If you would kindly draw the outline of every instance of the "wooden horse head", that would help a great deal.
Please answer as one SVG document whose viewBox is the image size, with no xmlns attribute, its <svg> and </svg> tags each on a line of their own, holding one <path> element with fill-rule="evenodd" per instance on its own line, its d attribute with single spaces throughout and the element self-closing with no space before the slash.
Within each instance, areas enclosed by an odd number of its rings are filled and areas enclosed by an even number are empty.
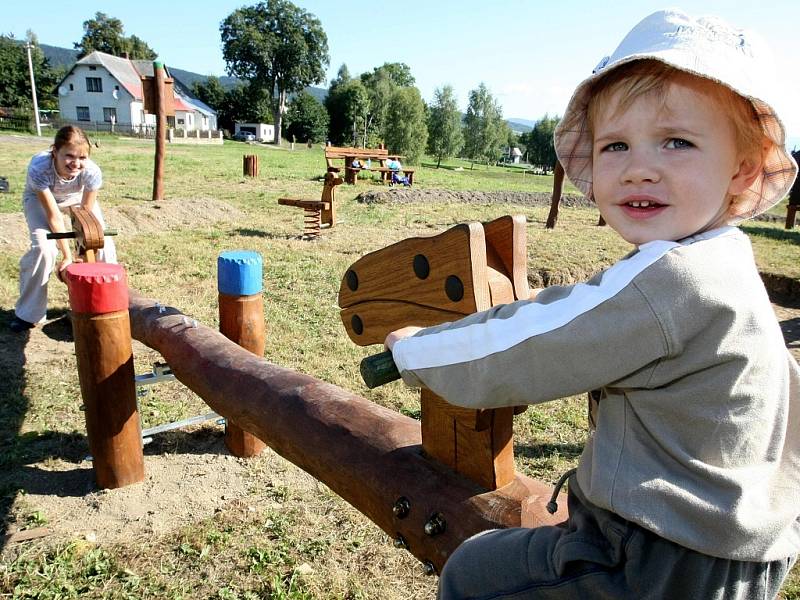
<svg viewBox="0 0 800 600">
<path fill-rule="evenodd" d="M 458 225 L 434 237 L 407 239 L 362 257 L 347 270 L 340 287 L 339 302 L 343 323 L 350 338 L 358 345 L 382 343 L 388 333 L 407 325 L 430 326 L 457 319 L 493 306 L 531 297 L 527 281 L 525 217 L 521 216 L 506 216 L 485 224 L 475 223 Z M 496 489 L 514 480 L 512 432 L 513 407 L 490 410 L 467 410 L 450 405 L 428 390 L 422 390 L 422 431 L 423 451 L 488 489 Z"/>
</svg>

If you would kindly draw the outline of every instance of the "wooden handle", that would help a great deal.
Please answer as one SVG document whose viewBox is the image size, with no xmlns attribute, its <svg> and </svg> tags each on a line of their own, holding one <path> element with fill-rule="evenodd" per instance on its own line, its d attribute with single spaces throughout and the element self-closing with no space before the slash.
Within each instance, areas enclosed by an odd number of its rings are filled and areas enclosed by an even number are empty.
<svg viewBox="0 0 800 600">
<path fill-rule="evenodd" d="M 73 231 L 68 232 L 52 232 L 47 234 L 46 237 L 48 239 L 72 239 L 76 237 L 76 233 Z M 117 230 L 105 230 L 103 233 L 104 236 L 114 236 L 118 235 Z"/>
<path fill-rule="evenodd" d="M 397 368 L 390 351 L 384 351 L 384 352 L 364 358 L 360 364 L 360 371 L 363 379 L 368 388 L 372 389 L 400 378 L 400 374 Z"/>
</svg>

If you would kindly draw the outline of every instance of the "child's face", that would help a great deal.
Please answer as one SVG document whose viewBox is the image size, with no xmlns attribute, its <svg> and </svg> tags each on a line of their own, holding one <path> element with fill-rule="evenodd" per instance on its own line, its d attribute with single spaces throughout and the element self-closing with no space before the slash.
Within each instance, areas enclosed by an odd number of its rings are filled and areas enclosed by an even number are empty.
<svg viewBox="0 0 800 600">
<path fill-rule="evenodd" d="M 83 144 L 64 144 L 61 148 L 54 152 L 54 158 L 56 170 L 59 176 L 70 179 L 78 175 L 84 168 L 89 155 L 88 148 Z"/>
<path fill-rule="evenodd" d="M 737 177 L 740 166 L 733 125 L 727 115 L 710 96 L 699 92 L 700 87 L 713 84 L 705 82 L 692 83 L 670 82 L 663 99 L 650 94 L 636 98 L 628 109 L 617 111 L 619 93 L 612 95 L 606 105 L 597 108 L 594 126 L 593 165 L 593 190 L 596 203 L 605 221 L 627 241 L 637 245 L 656 240 L 677 240 L 725 224 L 731 195 L 742 192 Z"/>
</svg>

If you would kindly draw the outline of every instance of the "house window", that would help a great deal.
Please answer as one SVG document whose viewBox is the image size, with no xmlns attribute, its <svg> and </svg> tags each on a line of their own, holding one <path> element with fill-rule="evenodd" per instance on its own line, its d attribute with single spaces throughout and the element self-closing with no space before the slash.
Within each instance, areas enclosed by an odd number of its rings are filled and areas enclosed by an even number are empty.
<svg viewBox="0 0 800 600">
<path fill-rule="evenodd" d="M 103 107 L 103 118 L 104 122 L 112 122 L 116 123 L 117 119 L 116 108 L 112 107 Z"/>
<path fill-rule="evenodd" d="M 102 79 L 97 77 L 86 77 L 86 86 L 87 92 L 102 92 Z"/>
<path fill-rule="evenodd" d="M 94 71 L 96 70 L 96 66 L 89 66 L 89 70 Z"/>
<path fill-rule="evenodd" d="M 69 85 L 69 89 L 70 91 L 74 91 L 74 86 L 71 82 Z"/>
<path fill-rule="evenodd" d="M 183 125 L 184 123 L 184 119 L 177 119 L 178 126 L 179 125 Z"/>
<path fill-rule="evenodd" d="M 77 116 L 77 121 L 90 121 L 90 115 L 88 106 L 76 106 Z"/>
</svg>

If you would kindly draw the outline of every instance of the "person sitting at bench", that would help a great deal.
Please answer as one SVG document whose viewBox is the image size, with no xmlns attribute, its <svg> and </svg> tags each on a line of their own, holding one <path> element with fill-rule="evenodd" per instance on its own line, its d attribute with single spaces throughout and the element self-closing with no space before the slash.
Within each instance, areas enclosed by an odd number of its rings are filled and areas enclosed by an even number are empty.
<svg viewBox="0 0 800 600">
<path fill-rule="evenodd" d="M 407 187 L 411 186 L 409 179 L 402 171 L 403 167 L 399 160 L 394 158 L 390 158 L 385 165 L 391 170 L 391 176 L 390 185 L 401 184 Z"/>
</svg>

